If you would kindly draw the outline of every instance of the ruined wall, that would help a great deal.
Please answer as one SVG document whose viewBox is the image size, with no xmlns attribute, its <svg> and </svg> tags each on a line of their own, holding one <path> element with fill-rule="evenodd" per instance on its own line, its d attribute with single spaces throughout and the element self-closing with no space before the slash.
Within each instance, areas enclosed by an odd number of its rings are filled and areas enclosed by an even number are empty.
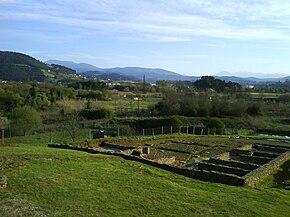
<svg viewBox="0 0 290 217">
<path fill-rule="evenodd" d="M 290 151 L 286 151 L 288 152 L 285 152 L 278 157 L 267 163 L 255 170 L 254 170 L 251 172 L 242 177 L 245 181 L 245 184 L 252 187 L 256 186 L 257 183 L 261 181 L 267 176 L 273 173 L 278 170 L 281 165 L 287 161 L 290 160 Z"/>
<path fill-rule="evenodd" d="M 230 152 L 225 152 L 216 156 L 215 157 L 216 159 L 225 160 L 230 160 Z"/>
<path fill-rule="evenodd" d="M 240 155 L 239 157 L 240 161 L 248 163 L 256 164 L 261 165 L 265 164 L 271 161 L 272 159 L 273 158 L 269 158 L 254 156 L 244 155 Z"/>
<path fill-rule="evenodd" d="M 242 150 L 251 150 L 252 148 L 252 144 L 248 144 L 250 145 L 244 145 L 237 148 L 237 149 Z"/>
<path fill-rule="evenodd" d="M 254 164 L 246 163 L 241 162 L 237 161 L 230 160 L 228 161 L 212 158 L 210 158 L 208 162 L 216 164 L 227 165 L 225 166 L 235 167 L 247 170 L 253 170 L 258 168 L 259 166 Z"/>
<path fill-rule="evenodd" d="M 97 153 L 118 156 L 122 157 L 124 159 L 131 160 L 139 162 L 159 168 L 175 173 L 196 179 L 233 185 L 242 185 L 255 186 L 258 182 L 262 181 L 265 177 L 271 174 L 275 171 L 285 162 L 290 159 L 290 151 L 285 152 L 278 157 L 274 159 L 262 158 L 244 155 L 244 158 L 251 162 L 256 161 L 263 165 L 257 168 L 257 165 L 249 164 L 241 162 L 231 161 L 226 160 L 230 160 L 230 153 L 228 152 L 221 154 L 218 159 L 215 158 L 210 160 L 219 161 L 221 165 L 219 166 L 223 169 L 218 169 L 221 171 L 210 171 L 213 169 L 212 165 L 204 170 L 190 169 L 172 166 L 165 164 L 160 163 L 150 160 L 139 157 L 138 156 L 126 155 L 122 153 L 112 152 L 105 152 L 96 148 L 89 148 L 77 147 L 68 145 L 54 144 L 50 144 L 49 147 L 58 148 L 69 149 L 83 151 L 90 153 Z M 246 171 L 254 168 L 255 169 L 245 175 Z M 224 165 L 226 161 L 230 163 L 229 166 Z M 233 168 L 235 163 L 238 168 Z M 230 170 L 232 174 L 227 174 Z M 238 175 L 244 175 L 241 177 Z"/>
<path fill-rule="evenodd" d="M 230 155 L 231 157 L 243 155 L 252 155 L 252 150 L 248 150 L 238 149 L 234 149 L 230 151 Z"/>
<path fill-rule="evenodd" d="M 215 164 L 209 163 L 206 161 L 204 162 L 199 163 L 198 167 L 200 170 L 215 171 L 221 172 L 229 174 L 231 174 L 239 176 L 243 176 L 251 171 L 249 170 L 243 170 L 245 169 L 231 167 L 219 164 Z"/>
<path fill-rule="evenodd" d="M 95 148 L 87 148 L 77 147 L 69 145 L 57 144 L 50 144 L 47 146 L 54 148 L 58 148 L 76 150 L 87 152 L 89 153 L 102 154 L 112 155 L 122 157 L 123 159 L 135 161 L 143 163 L 152 166 L 162 169 L 191 178 L 207 181 L 216 182 L 232 185 L 242 185 L 244 184 L 244 180 L 240 177 L 235 175 L 227 174 L 222 172 L 212 171 L 190 170 L 191 169 L 177 167 L 159 163 L 154 161 L 131 155 L 125 155 L 121 153 L 105 152 L 102 151 Z"/>
<path fill-rule="evenodd" d="M 289 150 L 290 149 L 286 147 L 276 146 L 272 146 L 261 144 L 255 144 L 254 143 L 253 148 L 259 151 L 269 152 L 274 153 L 281 154 Z"/>
</svg>

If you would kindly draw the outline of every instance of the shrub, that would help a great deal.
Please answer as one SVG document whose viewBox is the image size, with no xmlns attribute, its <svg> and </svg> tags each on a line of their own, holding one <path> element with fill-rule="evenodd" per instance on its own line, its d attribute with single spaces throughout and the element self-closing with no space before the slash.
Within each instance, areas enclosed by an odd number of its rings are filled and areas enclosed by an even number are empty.
<svg viewBox="0 0 290 217">
<path fill-rule="evenodd" d="M 107 109 L 102 108 L 100 109 L 91 109 L 93 110 L 86 109 L 81 111 L 80 114 L 83 117 L 89 120 L 102 119 L 111 119 L 113 115 L 112 111 Z"/>
<path fill-rule="evenodd" d="M 284 95 L 280 95 L 278 98 L 278 101 L 281 102 L 287 103 L 290 102 L 290 94 L 282 94 Z"/>
<path fill-rule="evenodd" d="M 155 128 L 164 126 L 180 126 L 184 124 L 178 116 L 170 116 L 172 117 L 161 118 L 157 118 L 139 119 L 135 120 L 131 119 L 132 120 L 126 120 L 126 122 L 122 124 L 127 124 L 138 129 L 142 129 Z"/>
<path fill-rule="evenodd" d="M 40 116 L 38 112 L 32 107 L 28 106 L 23 106 L 25 107 L 19 107 L 12 110 L 10 114 L 11 124 L 12 127 L 17 131 L 22 131 L 24 135 L 25 135 L 27 131 L 32 130 L 40 126 L 40 125 L 42 121 Z"/>
<path fill-rule="evenodd" d="M 249 105 L 247 109 L 247 113 L 250 115 L 254 116 L 261 115 L 262 111 L 261 112 L 261 107 L 260 105 L 256 103 L 256 104 Z"/>
<path fill-rule="evenodd" d="M 211 118 L 213 119 L 209 119 L 208 126 L 210 129 L 215 129 L 213 128 L 218 129 L 223 129 L 225 126 L 224 122 L 221 120 L 217 118 Z"/>
</svg>

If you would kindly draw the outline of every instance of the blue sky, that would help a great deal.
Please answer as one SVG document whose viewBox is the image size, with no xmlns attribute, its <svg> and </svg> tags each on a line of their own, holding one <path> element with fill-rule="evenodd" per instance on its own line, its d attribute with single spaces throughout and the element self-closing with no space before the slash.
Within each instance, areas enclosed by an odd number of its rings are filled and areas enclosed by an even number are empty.
<svg viewBox="0 0 290 217">
<path fill-rule="evenodd" d="M 193 75 L 213 74 L 223 71 L 235 72 L 244 71 L 290 75 L 290 1 L 286 0 L 86 0 L 0 0 L 0 50 L 7 50 L 27 53 L 43 61 L 51 59 L 68 60 L 76 62 L 85 62 L 101 67 L 112 67 L 135 66 L 168 69 L 182 74 Z"/>
</svg>

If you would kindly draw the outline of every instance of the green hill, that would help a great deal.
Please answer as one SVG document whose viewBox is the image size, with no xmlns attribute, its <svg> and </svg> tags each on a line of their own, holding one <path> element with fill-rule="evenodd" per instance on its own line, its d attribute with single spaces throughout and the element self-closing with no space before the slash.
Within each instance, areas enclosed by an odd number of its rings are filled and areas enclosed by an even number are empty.
<svg viewBox="0 0 290 217">
<path fill-rule="evenodd" d="M 271 216 L 275 217 L 286 216 L 290 211 L 288 190 L 272 188 L 267 189 L 261 188 L 255 188 L 237 187 L 220 184 L 199 181 L 175 174 L 137 162 L 128 161 L 118 157 L 67 150 L 53 149 L 44 146 L 34 145 L 0 146 L 0 166 L 1 174 L 7 177 L 7 188 L 0 192 L 0 216 L 107 216 L 219 216 Z"/>
<path fill-rule="evenodd" d="M 66 67 L 58 65 L 52 65 L 46 64 L 32 57 L 25 54 L 13 52 L 5 51 L 0 51 L 0 80 L 11 81 L 36 81 L 40 82 L 51 81 L 55 81 L 66 78 L 73 77 L 76 73 L 75 71 Z"/>
</svg>

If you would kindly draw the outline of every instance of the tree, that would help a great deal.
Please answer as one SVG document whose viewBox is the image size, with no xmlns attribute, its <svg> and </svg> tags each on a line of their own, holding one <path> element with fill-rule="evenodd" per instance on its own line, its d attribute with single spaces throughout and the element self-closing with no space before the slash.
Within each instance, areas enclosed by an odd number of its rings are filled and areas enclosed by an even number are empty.
<svg viewBox="0 0 290 217">
<path fill-rule="evenodd" d="M 42 121 L 40 115 L 33 107 L 29 106 L 25 106 L 23 107 L 18 107 L 12 110 L 10 114 L 11 125 L 14 129 L 18 131 L 18 130 L 23 132 L 23 135 L 26 135 L 27 132 L 31 130 L 35 129 L 39 127 Z"/>
<path fill-rule="evenodd" d="M 225 126 L 224 122 L 221 119 L 217 118 L 213 118 L 209 119 L 208 123 L 208 127 L 211 129 L 215 129 L 216 133 L 220 134 L 222 133 L 222 129 L 226 128 L 225 127 Z"/>
<path fill-rule="evenodd" d="M 218 92 L 225 92 L 223 91 L 230 92 L 234 92 L 241 91 L 242 88 L 241 85 L 235 82 L 226 82 L 223 80 L 213 78 L 215 77 L 209 76 L 202 76 L 201 79 L 194 82 L 194 86 L 198 89 L 201 90 L 205 90 L 210 88 Z"/>
<path fill-rule="evenodd" d="M 3 129 L 7 128 L 9 122 L 7 118 L 2 116 L 0 112 L 0 130 Z"/>
<path fill-rule="evenodd" d="M 4 111 L 5 112 L 9 112 L 14 108 L 23 104 L 23 100 L 20 96 L 20 95 L 11 91 L 6 91 L 8 92 L 1 93 L 0 96 L 0 110 Z"/>
<path fill-rule="evenodd" d="M 60 123 L 62 128 L 66 131 L 67 131 L 70 136 L 72 140 L 73 143 L 78 136 L 79 134 L 79 127 L 81 119 L 80 112 L 76 111 L 69 111 L 69 112 L 62 109 L 60 113 L 61 118 L 60 119 Z"/>
</svg>

